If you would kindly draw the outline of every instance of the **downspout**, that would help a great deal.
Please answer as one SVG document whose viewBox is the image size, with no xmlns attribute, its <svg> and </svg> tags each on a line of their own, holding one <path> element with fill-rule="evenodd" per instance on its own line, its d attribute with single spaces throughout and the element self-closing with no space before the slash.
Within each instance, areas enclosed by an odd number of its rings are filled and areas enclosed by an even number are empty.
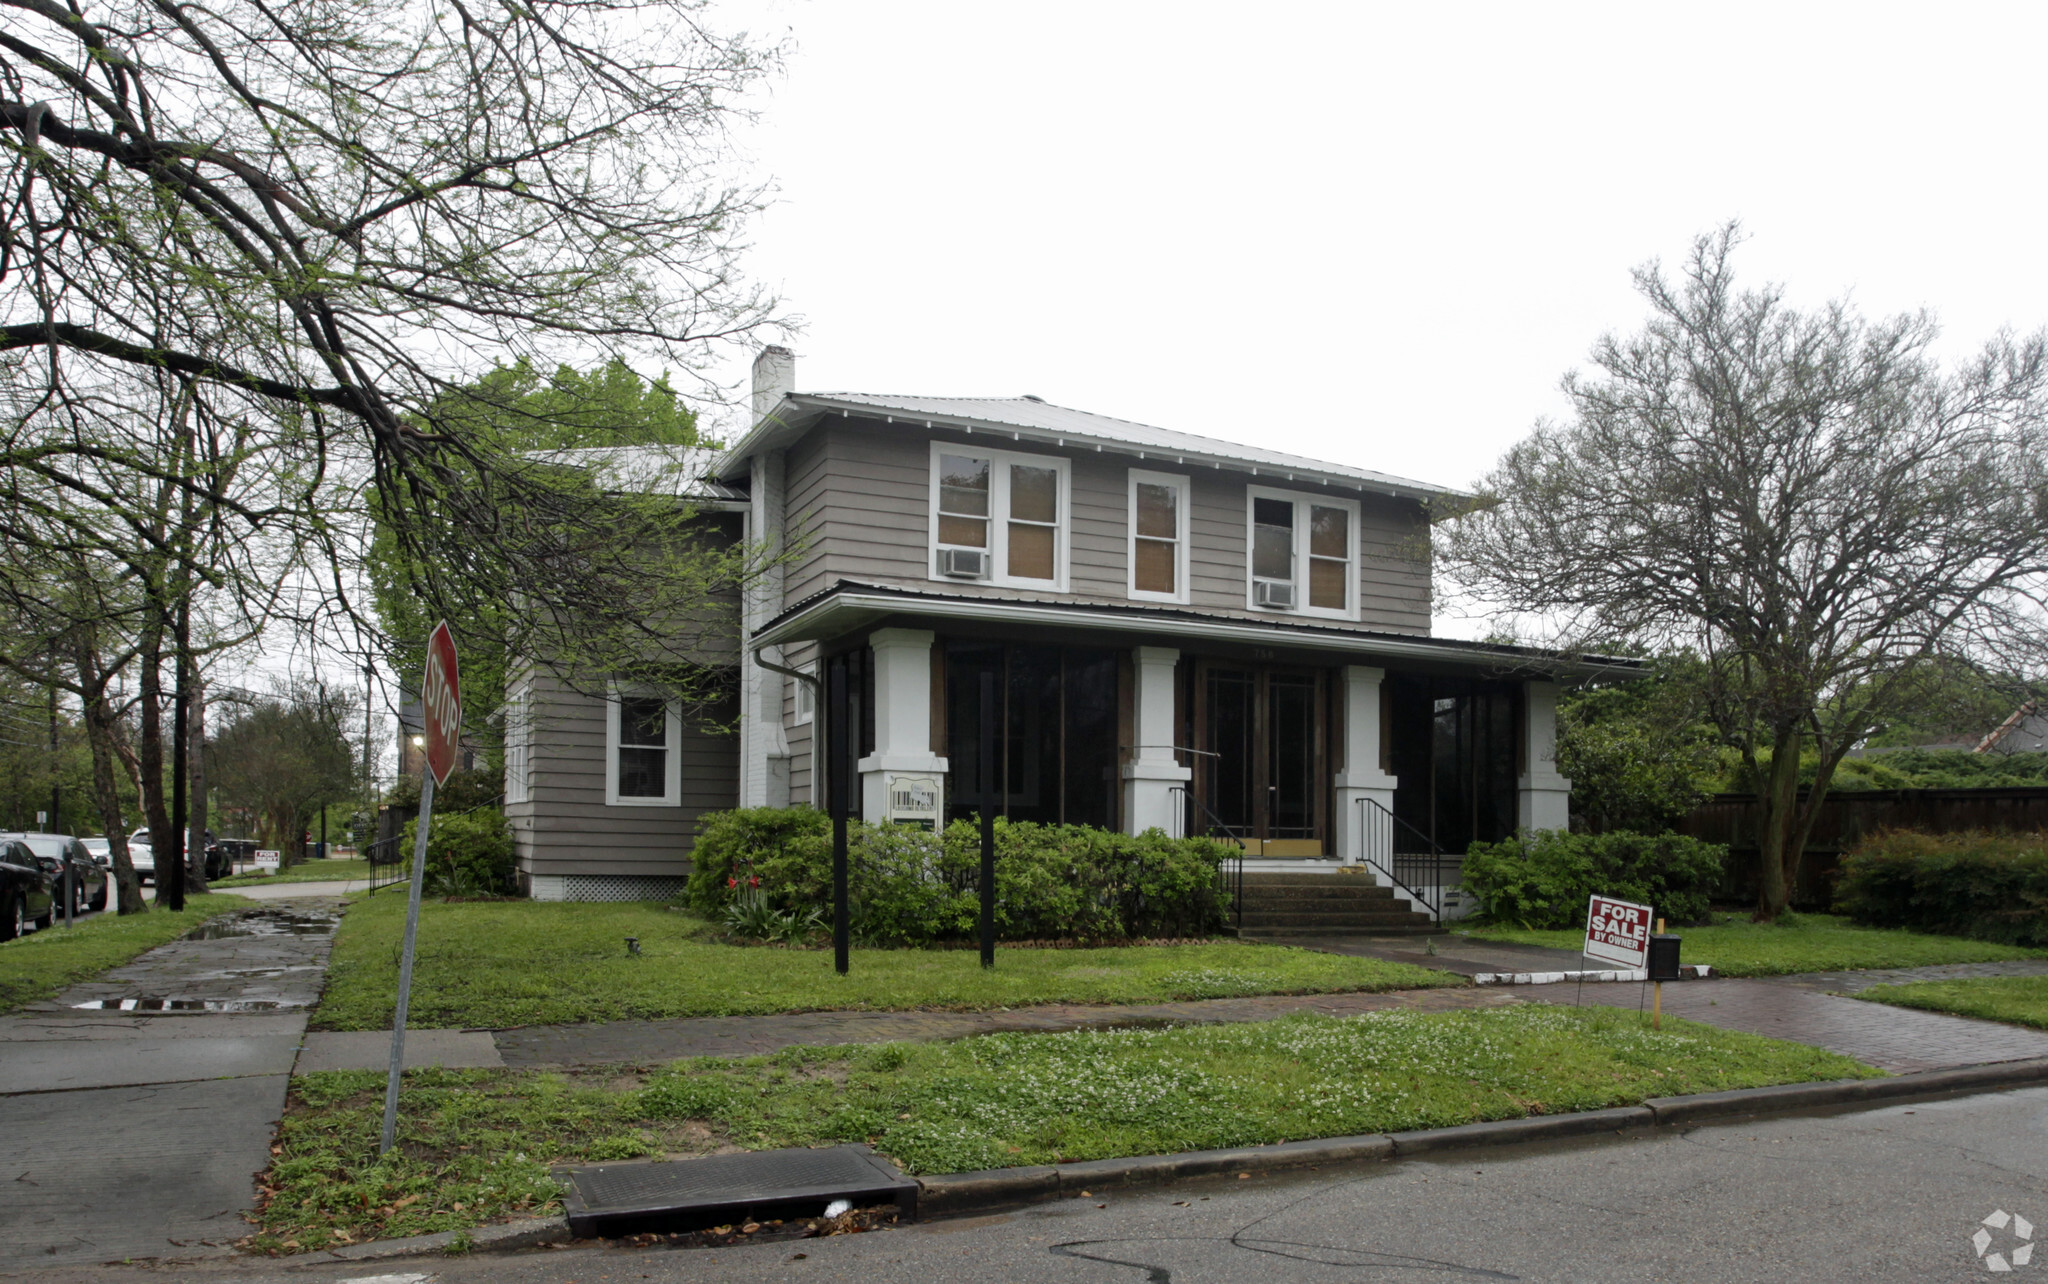
<svg viewBox="0 0 2048 1284">
<path fill-rule="evenodd" d="M 811 688 L 814 713 L 812 725 L 811 750 L 811 806 L 822 811 L 819 763 L 820 738 L 816 733 L 824 718 L 826 706 L 822 681 L 819 676 L 767 660 L 762 653 L 770 644 L 764 643 L 751 646 L 750 653 L 755 664 L 764 669 L 805 683 Z"/>
</svg>

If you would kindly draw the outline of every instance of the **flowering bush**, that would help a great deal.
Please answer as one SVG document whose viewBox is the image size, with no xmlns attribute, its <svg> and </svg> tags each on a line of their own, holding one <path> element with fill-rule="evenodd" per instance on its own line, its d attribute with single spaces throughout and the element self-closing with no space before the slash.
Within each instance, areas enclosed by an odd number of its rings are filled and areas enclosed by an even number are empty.
<svg viewBox="0 0 2048 1284">
<path fill-rule="evenodd" d="M 996 926 L 998 938 L 1011 940 L 1102 939 L 1205 935 L 1220 927 L 1229 904 L 1218 869 L 1233 849 L 1208 839 L 1173 839 L 1156 830 L 1135 837 L 1084 826 L 1054 826 L 998 820 L 996 827 Z M 977 825 L 959 820 L 940 834 L 894 825 L 849 824 L 849 891 L 855 934 L 870 945 L 917 945 L 974 938 L 979 926 L 979 835 Z M 766 907 L 784 913 L 826 909 L 831 896 L 831 828 L 823 812 L 800 808 L 720 811 L 702 819 L 686 901 L 706 917 L 726 919 L 729 907 L 755 888 Z"/>
</svg>

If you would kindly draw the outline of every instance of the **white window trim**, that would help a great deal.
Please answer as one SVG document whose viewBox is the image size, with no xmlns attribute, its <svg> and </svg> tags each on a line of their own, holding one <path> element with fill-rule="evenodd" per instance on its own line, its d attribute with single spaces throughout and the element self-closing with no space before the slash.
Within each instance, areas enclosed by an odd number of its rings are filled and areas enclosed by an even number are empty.
<svg viewBox="0 0 2048 1284">
<path fill-rule="evenodd" d="M 1255 486 L 1247 486 L 1244 517 L 1246 582 L 1246 609 L 1262 615 L 1286 614 L 1357 621 L 1360 611 L 1360 506 L 1357 500 Z M 1294 504 L 1294 546 L 1292 563 L 1297 606 L 1290 612 L 1256 605 L 1252 572 L 1255 500 L 1262 498 L 1287 501 Z M 1346 587 L 1346 603 L 1343 609 L 1319 608 L 1307 606 L 1309 550 L 1308 510 L 1311 505 L 1343 509 L 1349 514 Z"/>
<path fill-rule="evenodd" d="M 1187 476 L 1133 469 L 1128 471 L 1127 490 L 1127 538 L 1126 542 L 1127 596 L 1133 600 L 1186 604 L 1191 601 L 1189 581 L 1191 514 L 1191 478 Z M 1176 561 L 1174 577 L 1176 592 L 1168 593 L 1138 589 L 1136 585 L 1137 509 L 1137 488 L 1141 483 L 1170 487 L 1176 492 Z"/>
<path fill-rule="evenodd" d="M 816 693 L 811 682 L 793 680 L 791 726 L 811 725 L 814 720 Z M 792 667 L 815 678 L 817 673 L 817 663 L 813 662 Z"/>
<path fill-rule="evenodd" d="M 961 443 L 932 442 L 930 459 L 928 513 L 928 575 L 934 582 L 958 586 L 977 583 L 1000 587 L 1035 588 L 1063 593 L 1069 591 L 1069 547 L 1072 530 L 1072 494 L 1069 462 L 1066 458 L 1010 452 Z M 990 492 L 989 576 L 976 582 L 939 574 L 939 554 L 940 456 L 947 454 L 986 459 L 991 463 Z M 1002 572 L 1007 562 L 1007 527 L 1009 519 L 1009 481 L 1008 464 L 1053 468 L 1057 473 L 1058 519 L 1055 529 L 1055 579 L 1043 580 L 1010 576 Z"/>
<path fill-rule="evenodd" d="M 532 773 L 531 751 L 533 742 L 531 684 L 530 680 L 521 683 L 508 694 L 504 729 L 505 739 L 505 801 L 507 805 L 531 803 L 532 799 L 531 779 Z"/>
<path fill-rule="evenodd" d="M 667 702 L 667 749 L 665 763 L 665 793 L 660 797 L 622 797 L 619 793 L 619 751 L 621 740 L 621 698 L 626 697 L 659 695 L 655 691 L 615 682 L 610 684 L 606 701 L 605 777 L 606 805 L 625 807 L 673 807 L 681 805 L 681 717 L 675 702 Z"/>
</svg>

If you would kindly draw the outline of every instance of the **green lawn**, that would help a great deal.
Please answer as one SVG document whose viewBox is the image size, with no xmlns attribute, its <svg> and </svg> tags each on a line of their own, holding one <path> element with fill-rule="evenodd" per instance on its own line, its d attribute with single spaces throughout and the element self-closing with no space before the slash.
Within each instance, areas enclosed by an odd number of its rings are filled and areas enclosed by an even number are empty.
<svg viewBox="0 0 2048 1284">
<path fill-rule="evenodd" d="M 1713 965 L 1716 972 L 1731 976 L 1764 976 L 1851 969 L 1888 968 L 1995 961 L 2048 956 L 2048 952 L 1954 937 L 1858 926 L 1834 915 L 1792 915 L 1772 926 L 1737 918 L 1709 927 L 1674 928 L 1683 937 L 1682 962 Z M 1578 951 L 1583 942 L 1583 930 L 1538 931 L 1488 926 L 1462 929 L 1473 937 Z"/>
<path fill-rule="evenodd" d="M 210 918 L 255 905 L 252 900 L 231 895 L 213 894 L 188 896 L 184 910 L 176 914 L 153 906 L 148 913 L 123 917 L 107 913 L 67 929 L 58 924 L 0 945 L 0 1013 L 55 995 L 69 985 L 89 979 L 128 962 L 148 950 L 179 937 Z"/>
<path fill-rule="evenodd" d="M 226 879 L 212 880 L 211 887 L 225 887 L 252 886 L 277 883 L 355 880 L 365 880 L 370 877 L 371 865 L 366 859 L 324 859 L 307 861 L 278 873 L 265 875 L 241 874 Z"/>
<path fill-rule="evenodd" d="M 1930 981 L 1872 987 L 1858 992 L 1854 997 L 1883 1003 L 2048 1029 L 2048 975 Z"/>
<path fill-rule="evenodd" d="M 702 920 L 650 903 L 429 902 L 423 908 L 409 1021 L 417 1026 L 453 1028 L 820 1010 L 990 1009 L 1046 1002 L 1122 1003 L 1274 993 L 1373 991 L 1464 984 L 1460 977 L 1408 965 L 1239 942 L 1095 949 L 1000 949 L 994 969 L 983 971 L 975 950 L 854 950 L 850 975 L 835 975 L 831 951 L 717 945 Z M 373 1030 L 389 1028 L 405 909 L 403 895 L 382 892 L 353 902 L 338 933 L 324 997 L 312 1025 L 323 1030 Z M 639 938 L 643 956 L 629 957 L 625 937 Z"/>
<path fill-rule="evenodd" d="M 312 1250 L 336 1241 L 457 1229 L 555 1204 L 550 1165 L 661 1156 L 684 1158 L 730 1145 L 748 1149 L 869 1141 L 912 1173 L 933 1173 L 1341 1136 L 1636 1104 L 1650 1097 L 1803 1081 L 1879 1076 L 1880 1072 L 1819 1049 L 1669 1019 L 1658 1033 L 1633 1011 L 1529 1005 L 1434 1014 L 1387 1010 L 1347 1019 L 1303 1015 L 1256 1023 L 986 1036 L 946 1042 L 791 1048 L 767 1057 L 686 1060 L 654 1071 L 592 1070 L 576 1076 L 510 1071 L 415 1071 L 406 1076 L 397 1158 L 376 1164 L 382 1072 L 320 1072 L 295 1079 L 254 1247 Z"/>
</svg>

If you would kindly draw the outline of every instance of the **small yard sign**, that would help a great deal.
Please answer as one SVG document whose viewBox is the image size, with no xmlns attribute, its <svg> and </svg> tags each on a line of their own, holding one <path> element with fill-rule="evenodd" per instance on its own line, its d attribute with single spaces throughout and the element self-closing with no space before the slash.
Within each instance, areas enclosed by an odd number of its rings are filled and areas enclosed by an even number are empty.
<svg viewBox="0 0 2048 1284">
<path fill-rule="evenodd" d="M 254 852 L 255 863 L 260 868 L 266 867 L 275 868 L 281 864 L 281 851 L 259 849 Z"/>
<path fill-rule="evenodd" d="M 1590 958 L 1631 968 L 1640 968 L 1646 965 L 1654 911 L 1649 907 L 1594 894 L 1590 898 L 1584 952 Z"/>
</svg>

